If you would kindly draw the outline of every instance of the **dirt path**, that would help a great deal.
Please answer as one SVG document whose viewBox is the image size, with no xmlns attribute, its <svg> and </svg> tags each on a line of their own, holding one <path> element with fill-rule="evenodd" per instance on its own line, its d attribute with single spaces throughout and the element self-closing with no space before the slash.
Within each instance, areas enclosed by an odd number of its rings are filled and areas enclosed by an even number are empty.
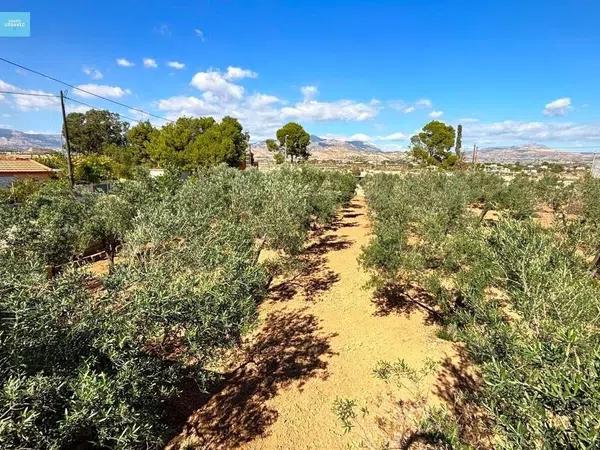
<svg viewBox="0 0 600 450">
<path fill-rule="evenodd" d="M 373 368 L 379 360 L 393 361 L 402 358 L 412 367 L 421 368 L 427 357 L 440 361 L 452 353 L 451 344 L 435 337 L 436 328 L 426 314 L 417 308 L 404 306 L 396 308 L 385 299 L 374 299 L 374 291 L 364 288 L 369 276 L 358 264 L 361 247 L 368 243 L 370 228 L 364 198 L 358 195 L 347 209 L 342 211 L 336 224 L 317 237 L 304 256 L 307 268 L 299 277 L 277 282 L 260 309 L 260 326 L 244 345 L 242 363 L 233 371 L 221 390 L 191 416 L 181 434 L 172 441 L 173 447 L 272 449 L 333 449 L 354 447 L 365 437 L 372 441 L 386 440 L 386 433 L 394 432 L 395 425 L 381 419 L 392 417 L 399 391 L 373 376 Z M 337 397 L 354 399 L 360 407 L 365 405 L 370 413 L 361 422 L 361 427 L 345 434 L 331 407 Z M 409 393 L 400 393 L 406 400 Z M 435 384 L 434 376 L 428 383 Z"/>
</svg>

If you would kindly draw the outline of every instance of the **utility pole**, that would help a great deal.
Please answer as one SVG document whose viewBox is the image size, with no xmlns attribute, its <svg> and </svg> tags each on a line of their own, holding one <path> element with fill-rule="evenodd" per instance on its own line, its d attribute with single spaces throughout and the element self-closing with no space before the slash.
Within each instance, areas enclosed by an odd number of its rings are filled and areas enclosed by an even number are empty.
<svg viewBox="0 0 600 450">
<path fill-rule="evenodd" d="M 473 144 L 473 148 L 472 161 L 473 167 L 476 163 L 477 165 L 477 145 L 475 144 Z"/>
<path fill-rule="evenodd" d="M 74 186 L 73 169 L 72 164 L 70 144 L 67 122 L 64 103 L 64 94 L 62 90 L 60 92 L 61 107 L 62 111 L 64 132 L 66 145 L 67 159 L 67 166 L 69 182 L 72 189 Z"/>
<path fill-rule="evenodd" d="M 286 134 L 284 138 L 284 161 L 287 161 L 287 143 L 288 135 Z"/>
</svg>

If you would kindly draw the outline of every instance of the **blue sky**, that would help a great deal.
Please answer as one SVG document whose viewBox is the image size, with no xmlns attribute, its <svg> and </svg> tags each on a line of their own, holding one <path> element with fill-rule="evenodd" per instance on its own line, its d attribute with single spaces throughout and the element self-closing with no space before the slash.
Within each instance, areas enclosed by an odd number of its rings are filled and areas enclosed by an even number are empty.
<svg viewBox="0 0 600 450">
<path fill-rule="evenodd" d="M 31 38 L 0 38 L 0 56 L 128 104 L 171 119 L 183 115 L 232 115 L 239 118 L 254 140 L 272 136 L 277 128 L 289 120 L 299 121 L 311 134 L 367 140 L 387 149 L 406 148 L 409 136 L 433 118 L 464 126 L 465 144 L 503 145 L 533 142 L 564 148 L 600 149 L 600 2 L 592 0 L 462 1 L 175 1 L 2 1 L 1 11 L 31 11 Z M 0 96 L 0 125 L 27 131 L 58 132 L 62 121 L 54 98 Z M 56 93 L 62 86 L 0 62 L 0 90 Z M 138 119 L 137 113 L 72 91 L 69 96 Z M 81 105 L 69 104 L 69 110 L 82 110 Z"/>
</svg>

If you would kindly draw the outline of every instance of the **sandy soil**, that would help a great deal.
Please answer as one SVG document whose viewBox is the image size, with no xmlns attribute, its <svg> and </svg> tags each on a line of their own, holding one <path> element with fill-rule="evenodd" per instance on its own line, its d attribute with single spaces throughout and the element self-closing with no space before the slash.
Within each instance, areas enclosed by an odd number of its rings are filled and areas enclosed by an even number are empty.
<svg viewBox="0 0 600 450">
<path fill-rule="evenodd" d="M 324 449 L 356 448 L 365 440 L 370 444 L 385 442 L 401 428 L 397 401 L 410 399 L 410 393 L 389 385 L 373 376 L 373 369 L 379 360 L 394 361 L 402 357 L 411 367 L 421 368 L 428 357 L 441 363 L 439 374 L 428 377 L 424 387 L 434 402 L 440 398 L 451 399 L 455 374 L 461 371 L 456 364 L 457 352 L 453 345 L 436 337 L 436 325 L 426 311 L 411 303 L 399 301 L 398 297 L 377 295 L 365 286 L 370 276 L 358 264 L 361 247 L 368 243 L 370 230 L 364 198 L 360 195 L 341 213 L 338 222 L 316 237 L 305 253 L 306 270 L 296 277 L 275 281 L 267 299 L 260 306 L 260 326 L 247 340 L 221 389 L 190 415 L 180 434 L 171 441 L 169 448 Z M 336 397 L 355 399 L 359 408 L 365 406 L 369 412 L 351 432 L 345 433 L 332 408 Z"/>
</svg>

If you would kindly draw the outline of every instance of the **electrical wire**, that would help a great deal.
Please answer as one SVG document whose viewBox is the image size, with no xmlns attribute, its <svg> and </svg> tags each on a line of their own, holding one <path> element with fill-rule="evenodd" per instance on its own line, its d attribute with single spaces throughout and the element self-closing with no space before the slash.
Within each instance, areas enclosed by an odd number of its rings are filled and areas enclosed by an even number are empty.
<svg viewBox="0 0 600 450">
<path fill-rule="evenodd" d="M 64 99 L 76 103 L 89 107 L 93 109 L 100 109 L 95 106 L 88 103 L 84 102 L 65 96 L 64 95 Z M 121 117 L 129 120 L 133 122 L 139 123 L 143 121 L 142 120 L 129 117 L 120 113 L 115 113 L 117 114 Z"/>
<path fill-rule="evenodd" d="M 22 69 L 64 85 L 84 93 L 118 105 L 147 115 L 156 118 L 169 122 L 173 122 L 173 120 L 163 117 L 135 107 L 130 106 L 112 99 L 99 95 L 87 90 L 81 88 L 77 86 L 41 72 L 22 65 L 1 57 L 0 56 L 0 61 L 2 61 Z"/>
<path fill-rule="evenodd" d="M 0 90 L 0 94 L 19 95 L 28 96 L 45 97 L 49 97 L 60 98 L 60 95 L 48 94 L 32 93 L 28 92 L 24 92 L 6 91 Z"/>
</svg>

